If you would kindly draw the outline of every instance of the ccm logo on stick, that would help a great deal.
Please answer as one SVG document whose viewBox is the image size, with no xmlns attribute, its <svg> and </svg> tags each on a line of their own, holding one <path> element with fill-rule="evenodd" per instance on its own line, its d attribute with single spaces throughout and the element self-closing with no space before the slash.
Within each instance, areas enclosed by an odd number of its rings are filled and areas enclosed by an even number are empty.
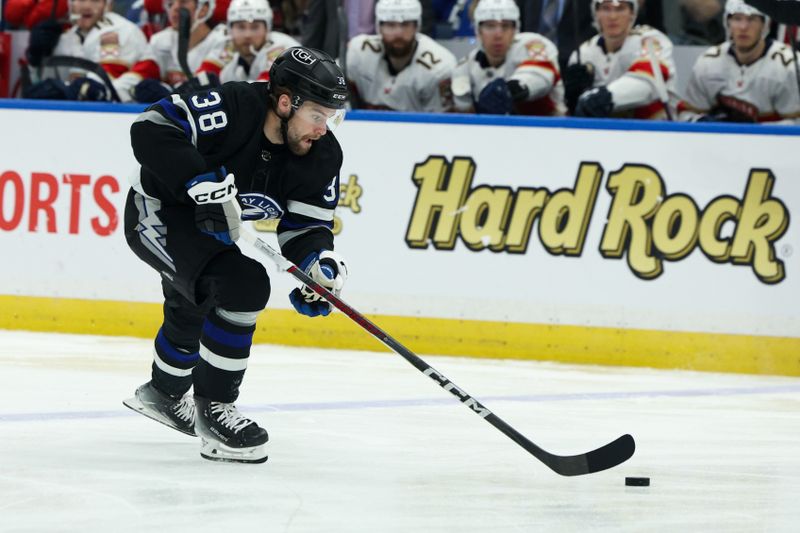
<svg viewBox="0 0 800 533">
<path fill-rule="evenodd" d="M 464 404 L 483 418 L 493 413 L 490 410 L 484 407 L 453 383 L 432 368 L 428 368 L 422 372 L 425 375 L 436 381 L 443 388 L 455 396 Z"/>
</svg>

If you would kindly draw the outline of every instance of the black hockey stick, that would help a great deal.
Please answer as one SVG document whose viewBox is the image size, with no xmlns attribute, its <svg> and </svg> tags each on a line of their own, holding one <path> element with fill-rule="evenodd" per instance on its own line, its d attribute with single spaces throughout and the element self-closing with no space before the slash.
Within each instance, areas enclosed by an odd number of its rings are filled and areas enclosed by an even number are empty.
<svg viewBox="0 0 800 533">
<path fill-rule="evenodd" d="M 578 0 L 572 0 L 571 7 L 572 7 L 573 23 L 573 33 L 575 41 L 577 61 L 577 64 L 581 64 L 581 47 L 582 43 L 581 39 L 580 26 L 579 15 Z"/>
<path fill-rule="evenodd" d="M 345 76 L 347 76 L 347 67 L 346 62 L 347 48 L 349 28 L 347 16 L 344 6 L 344 0 L 339 0 L 337 3 L 337 10 L 336 14 L 338 22 L 339 41 L 338 44 L 338 62 L 341 69 Z"/>
<path fill-rule="evenodd" d="M 191 16 L 189 10 L 185 8 L 179 8 L 178 40 L 178 48 L 177 52 L 179 65 L 189 81 L 193 78 L 193 73 L 189 67 L 187 58 L 188 54 L 189 41 L 191 32 Z"/>
<path fill-rule="evenodd" d="M 121 102 L 120 98 L 108 74 L 100 64 L 84 58 L 73 56 L 50 56 L 43 59 L 39 69 L 40 73 L 44 68 L 55 68 L 62 67 L 75 68 L 85 70 L 94 74 L 101 79 L 108 90 L 112 101 L 115 102 Z"/>
<path fill-rule="evenodd" d="M 431 366 L 342 300 L 320 285 L 304 272 L 265 242 L 247 230 L 241 228 L 240 233 L 243 240 L 251 244 L 267 256 L 282 270 L 286 271 L 314 291 L 387 346 L 444 389 L 452 394 L 464 405 L 491 424 L 555 472 L 564 476 L 584 475 L 608 469 L 623 463 L 632 456 L 635 450 L 635 442 L 632 436 L 627 434 L 620 437 L 608 444 L 584 454 L 569 456 L 560 456 L 549 453 L 532 442 Z"/>
</svg>

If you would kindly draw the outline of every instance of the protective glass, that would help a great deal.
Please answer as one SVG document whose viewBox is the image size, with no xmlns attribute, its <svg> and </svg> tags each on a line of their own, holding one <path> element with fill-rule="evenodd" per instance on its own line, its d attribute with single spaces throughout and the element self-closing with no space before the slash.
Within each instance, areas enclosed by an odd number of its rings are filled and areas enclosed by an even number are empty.
<svg viewBox="0 0 800 533">
<path fill-rule="evenodd" d="M 326 107 L 314 102 L 306 101 L 296 110 L 294 116 L 299 121 L 315 129 L 321 128 L 324 124 L 329 131 L 334 131 L 344 120 L 346 112 L 345 109 L 335 109 Z"/>
</svg>

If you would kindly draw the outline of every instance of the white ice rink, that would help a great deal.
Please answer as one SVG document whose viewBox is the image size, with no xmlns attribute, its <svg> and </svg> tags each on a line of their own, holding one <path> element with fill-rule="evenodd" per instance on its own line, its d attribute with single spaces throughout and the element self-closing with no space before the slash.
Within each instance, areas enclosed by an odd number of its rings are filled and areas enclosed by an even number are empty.
<svg viewBox="0 0 800 533">
<path fill-rule="evenodd" d="M 220 464 L 200 459 L 198 442 L 125 409 L 120 402 L 149 377 L 151 343 L 145 340 L 0 331 L 0 532 L 377 532 L 534 532 L 565 531 L 762 532 L 800 532 L 800 379 L 432 357 L 423 358 L 537 444 L 557 454 L 580 453 L 629 432 L 637 439 L 637 452 L 629 462 L 609 471 L 578 478 L 559 477 L 394 354 L 316 350 L 259 345 L 254 348 L 238 407 L 270 431 L 270 459 L 263 465 Z M 624 476 L 650 476 L 651 487 L 624 487 Z"/>
</svg>

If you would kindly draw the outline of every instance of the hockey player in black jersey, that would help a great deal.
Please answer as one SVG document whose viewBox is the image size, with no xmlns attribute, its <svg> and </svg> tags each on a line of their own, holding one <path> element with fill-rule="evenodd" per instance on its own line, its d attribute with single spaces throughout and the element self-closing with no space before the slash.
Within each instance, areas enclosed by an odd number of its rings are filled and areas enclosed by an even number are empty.
<svg viewBox="0 0 800 533">
<path fill-rule="evenodd" d="M 269 83 L 231 82 L 221 87 L 182 96 L 174 94 L 150 106 L 131 126 L 132 148 L 142 170 L 134 178 L 125 209 L 125 237 L 136 255 L 160 273 L 164 297 L 164 322 L 156 336 L 151 378 L 125 405 L 172 428 L 202 437 L 201 455 L 208 459 L 258 463 L 266 460 L 267 432 L 238 411 L 234 404 L 246 368 L 257 317 L 270 297 L 270 281 L 262 264 L 242 254 L 236 244 L 241 220 L 280 218 L 277 238 L 283 254 L 323 285 L 338 294 L 348 276 L 345 260 L 333 250 L 333 213 L 338 200 L 342 151 L 331 130 L 342 121 L 348 94 L 343 72 L 327 54 L 299 46 L 284 51 L 271 66 Z M 298 312 L 311 316 L 328 315 L 331 306 L 305 287 L 292 291 L 289 298 Z"/>
</svg>

